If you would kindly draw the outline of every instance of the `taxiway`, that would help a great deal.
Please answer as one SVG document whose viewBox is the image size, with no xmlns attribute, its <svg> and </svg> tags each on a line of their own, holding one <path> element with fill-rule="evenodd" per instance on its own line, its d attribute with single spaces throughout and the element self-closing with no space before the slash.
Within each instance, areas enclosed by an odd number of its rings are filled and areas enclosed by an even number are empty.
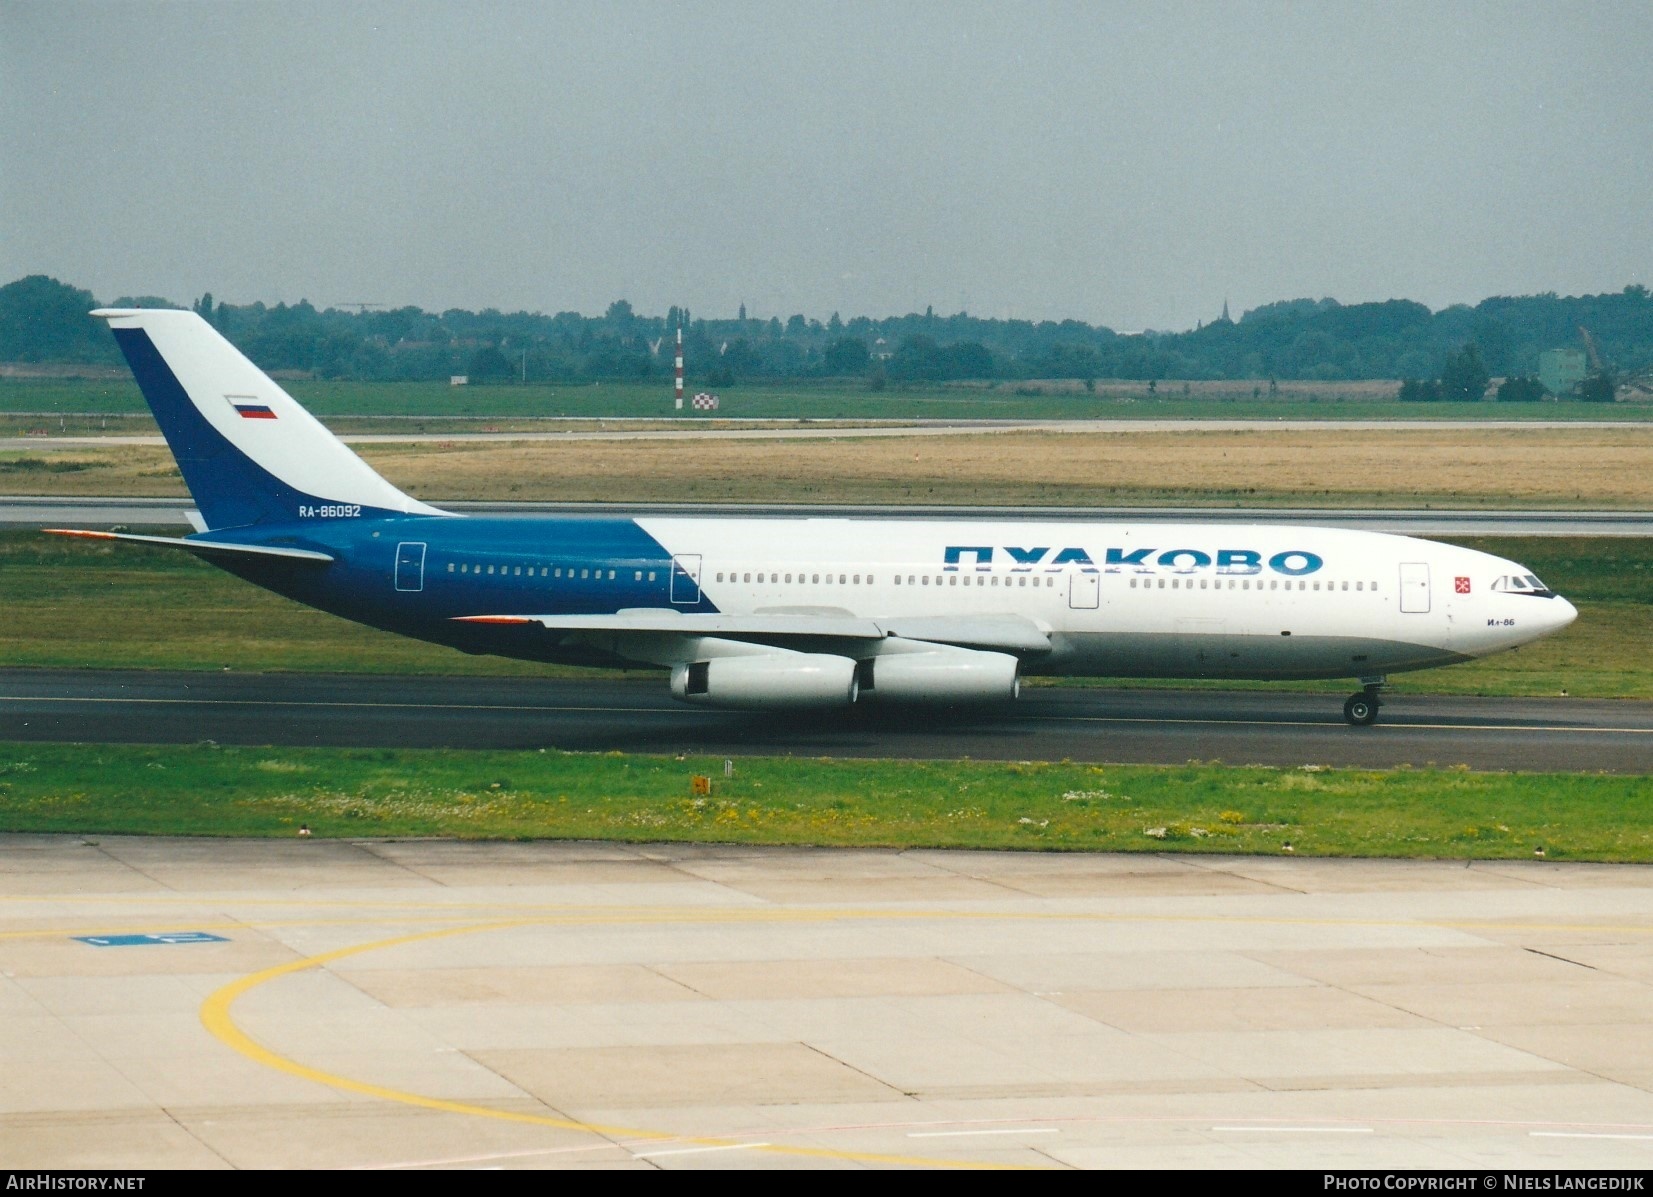
<svg viewBox="0 0 1653 1197">
<path fill-rule="evenodd" d="M 513 679 L 4 669 L 0 674 L 0 739 L 21 741 L 273 744 L 346 746 L 539 748 L 679 754 L 836 756 L 921 759 L 1054 760 L 1173 764 L 1196 760 L 1243 764 L 1379 767 L 1463 766 L 1483 770 L 1647 772 L 1653 756 L 1653 702 L 1390 696 L 1375 727 L 1351 728 L 1342 721 L 1340 695 L 1296 692 L 1028 687 L 1017 704 L 992 711 L 902 717 L 885 714 L 793 717 L 711 711 L 682 705 L 668 698 L 662 674 L 620 679 Z"/>
</svg>

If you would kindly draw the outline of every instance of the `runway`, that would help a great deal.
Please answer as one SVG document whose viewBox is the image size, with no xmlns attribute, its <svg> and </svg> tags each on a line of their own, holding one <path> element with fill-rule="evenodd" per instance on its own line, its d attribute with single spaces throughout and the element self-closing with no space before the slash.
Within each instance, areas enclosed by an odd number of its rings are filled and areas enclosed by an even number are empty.
<svg viewBox="0 0 1653 1197">
<path fill-rule="evenodd" d="M 1086 522 L 1286 523 L 1425 536 L 1602 536 L 1653 537 L 1653 511 L 1476 509 L 1450 510 L 1343 508 L 1056 507 L 1052 506 L 999 507 L 926 505 L 630 503 L 523 503 L 458 501 L 440 504 L 452 512 L 524 519 L 556 515 L 686 515 L 740 517 L 1060 520 Z M 38 528 L 59 526 L 105 528 L 115 525 L 187 528 L 188 500 L 126 497 L 64 498 L 33 496 L 0 496 L 0 527 Z"/>
<path fill-rule="evenodd" d="M 1653 702 L 1390 696 L 1375 728 L 1349 728 L 1341 718 L 1341 695 L 1262 691 L 1029 688 L 1015 705 L 986 713 L 778 716 L 700 710 L 671 701 L 662 678 L 558 680 L 103 671 L 0 670 L 0 740 L 71 742 L 218 743 L 387 747 L 561 748 L 566 750 L 920 759 L 1045 760 L 1178 764 L 1193 760 L 1285 766 L 1309 764 L 1370 768 L 1461 766 L 1478 770 L 1648 772 L 1653 756 Z"/>
<path fill-rule="evenodd" d="M 1514 1170 L 1645 1172 L 1653 1133 L 1652 868 L 1521 861 L 1476 863 L 640 845 L 0 836 L 0 1162 L 15 1170 L 571 1168 L 1051 1168 L 1425 1170 L 1499 1180 Z"/>
<path fill-rule="evenodd" d="M 555 417 L 543 419 L 544 428 L 531 431 L 421 431 L 405 433 L 339 433 L 339 440 L 351 445 L 598 441 L 693 441 L 862 439 L 971 436 L 1023 433 L 1103 435 L 1271 431 L 1275 432 L 1437 431 L 1447 427 L 1492 431 L 1551 431 L 1573 429 L 1645 429 L 1647 420 L 1568 420 L 1338 419 L 1333 416 L 1320 419 L 1115 418 L 1095 419 L 909 419 L 791 422 L 763 417 L 747 419 L 720 417 L 716 426 L 696 426 L 679 418 L 679 426 L 639 428 L 633 425 L 671 420 L 670 415 L 650 417 Z M 163 446 L 166 442 L 160 434 L 54 435 L 50 434 L 0 437 L 0 451 L 43 451 L 118 446 Z M 555 428 L 560 421 L 577 427 Z M 40 412 L 47 421 L 57 416 Z M 443 418 L 412 416 L 396 419 Z M 501 423 L 516 417 L 500 416 Z"/>
</svg>

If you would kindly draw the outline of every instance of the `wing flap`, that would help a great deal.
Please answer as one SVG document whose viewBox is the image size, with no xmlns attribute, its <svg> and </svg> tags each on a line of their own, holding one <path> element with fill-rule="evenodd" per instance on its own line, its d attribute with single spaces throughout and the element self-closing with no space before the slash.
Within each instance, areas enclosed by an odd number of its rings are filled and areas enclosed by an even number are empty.
<svg viewBox="0 0 1653 1197">
<path fill-rule="evenodd" d="M 786 636 L 790 635 L 825 636 L 858 639 L 882 639 L 885 634 L 875 621 L 846 616 L 760 615 L 737 616 L 718 614 L 682 613 L 666 609 L 623 610 L 611 615 L 484 615 L 455 617 L 457 622 L 486 623 L 536 623 L 551 631 L 583 631 L 666 633 L 696 636 Z"/>
<path fill-rule="evenodd" d="M 610 615 L 479 615 L 454 617 L 460 623 L 538 625 L 550 631 L 567 633 L 652 634 L 746 638 L 772 643 L 797 638 L 874 641 L 895 638 L 1027 654 L 1048 652 L 1051 648 L 1048 630 L 1031 620 L 1018 615 L 948 616 L 873 619 L 846 614 L 778 613 L 738 615 L 679 612 L 667 609 L 629 609 Z"/>
</svg>

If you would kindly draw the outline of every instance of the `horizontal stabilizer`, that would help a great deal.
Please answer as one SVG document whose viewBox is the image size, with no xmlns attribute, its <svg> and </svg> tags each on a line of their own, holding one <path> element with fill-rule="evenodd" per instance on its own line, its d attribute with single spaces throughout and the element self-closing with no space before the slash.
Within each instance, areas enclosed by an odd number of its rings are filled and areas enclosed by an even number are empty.
<svg viewBox="0 0 1653 1197">
<path fill-rule="evenodd" d="M 665 633 L 689 636 L 748 637 L 772 642 L 797 637 L 854 639 L 874 641 L 895 637 L 912 640 L 1021 653 L 1047 653 L 1051 647 L 1048 633 L 1033 621 L 1020 616 L 930 617 L 875 619 L 833 614 L 749 614 L 687 613 L 653 608 L 624 610 L 611 615 L 482 615 L 455 617 L 460 622 L 500 625 L 537 625 L 556 632 Z"/>
<path fill-rule="evenodd" d="M 242 544 L 195 539 L 71 529 L 43 529 L 48 534 L 88 539 L 128 541 L 182 549 L 203 556 L 233 558 L 266 558 L 325 565 L 336 560 L 332 555 L 317 551 L 277 546 Z"/>
</svg>

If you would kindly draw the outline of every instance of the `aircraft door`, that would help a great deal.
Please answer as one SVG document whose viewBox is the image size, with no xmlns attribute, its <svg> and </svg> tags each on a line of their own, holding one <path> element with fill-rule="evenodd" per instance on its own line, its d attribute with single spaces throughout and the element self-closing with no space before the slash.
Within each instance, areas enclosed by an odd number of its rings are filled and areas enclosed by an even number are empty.
<svg viewBox="0 0 1653 1197">
<path fill-rule="evenodd" d="M 1428 613 L 1431 609 L 1431 595 L 1429 567 L 1427 563 L 1401 563 L 1400 568 L 1400 590 L 1401 594 L 1400 609 L 1403 613 Z"/>
<path fill-rule="evenodd" d="M 670 588 L 670 601 L 675 604 L 694 604 L 699 602 L 701 597 L 700 586 L 702 555 L 696 554 L 673 555 Z"/>
<path fill-rule="evenodd" d="M 1100 574 L 1092 569 L 1070 574 L 1069 595 L 1069 604 L 1071 609 L 1082 610 L 1094 610 L 1099 608 L 1099 590 Z"/>
<path fill-rule="evenodd" d="M 418 592 L 423 590 L 424 569 L 427 546 L 426 542 L 402 542 L 397 545 L 395 572 L 395 590 L 402 592 Z"/>
</svg>

